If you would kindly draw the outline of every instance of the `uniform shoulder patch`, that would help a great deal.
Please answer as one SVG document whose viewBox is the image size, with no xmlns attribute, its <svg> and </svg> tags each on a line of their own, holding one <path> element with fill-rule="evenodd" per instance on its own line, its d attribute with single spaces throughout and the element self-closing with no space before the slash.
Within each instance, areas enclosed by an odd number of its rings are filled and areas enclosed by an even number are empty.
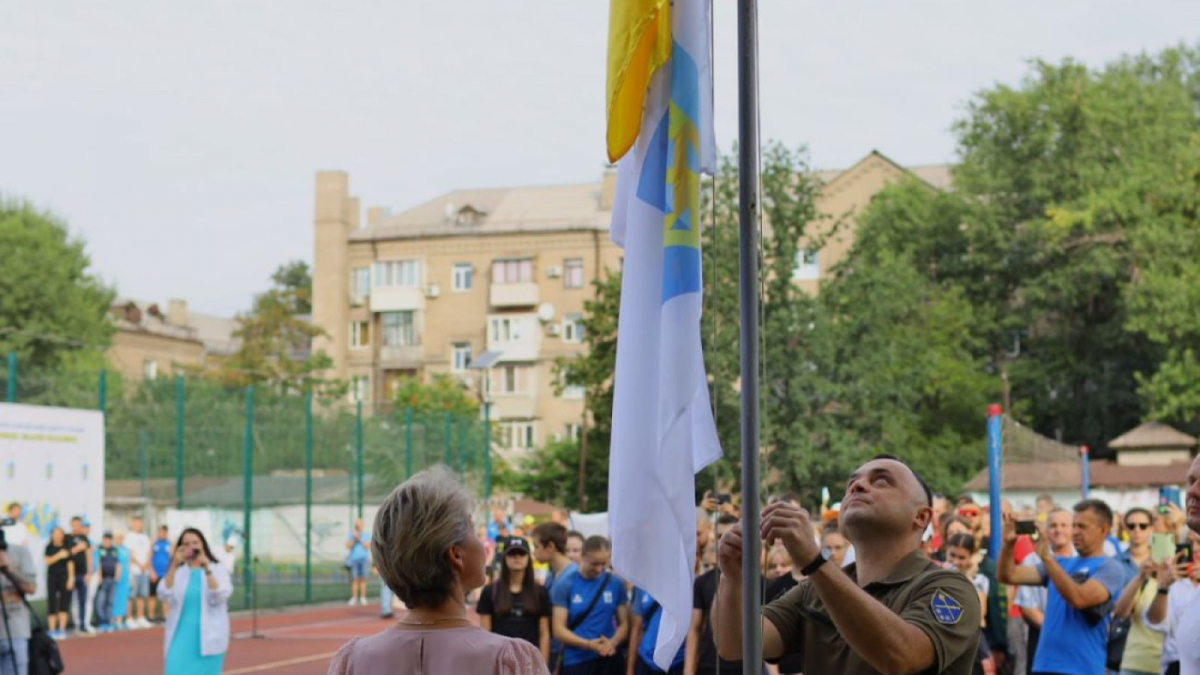
<svg viewBox="0 0 1200 675">
<path fill-rule="evenodd" d="M 934 617 L 939 623 L 947 625 L 956 625 L 960 620 L 964 610 L 961 604 L 947 593 L 939 589 L 934 594 L 931 600 L 931 610 Z"/>
</svg>

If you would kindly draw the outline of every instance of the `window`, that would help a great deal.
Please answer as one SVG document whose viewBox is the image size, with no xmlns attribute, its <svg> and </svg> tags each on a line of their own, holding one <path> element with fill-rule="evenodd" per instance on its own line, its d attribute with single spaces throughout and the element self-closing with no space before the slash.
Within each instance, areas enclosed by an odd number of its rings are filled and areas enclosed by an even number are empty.
<svg viewBox="0 0 1200 675">
<path fill-rule="evenodd" d="M 493 342 L 519 342 L 526 333 L 524 329 L 527 322 L 526 318 L 518 317 L 492 317 L 489 322 L 491 338 Z"/>
<path fill-rule="evenodd" d="M 567 368 L 560 372 L 561 398 L 568 400 L 580 400 L 584 398 L 585 390 L 583 386 L 574 384 L 569 384 L 570 372 Z"/>
<path fill-rule="evenodd" d="M 143 364 L 143 379 L 149 381 L 156 380 L 158 371 L 157 362 L 153 360 L 145 360 Z"/>
<path fill-rule="evenodd" d="M 820 276 L 819 252 L 805 249 L 801 249 L 797 251 L 793 273 L 793 280 L 818 280 Z"/>
<path fill-rule="evenodd" d="M 508 284 L 532 282 L 533 275 L 532 268 L 532 259 L 528 258 L 520 259 L 501 259 L 493 261 L 492 278 L 492 284 Z"/>
<path fill-rule="evenodd" d="M 352 269 L 350 282 L 351 294 L 351 303 L 356 305 L 362 304 L 364 300 L 368 298 L 370 294 L 370 268 L 366 267 L 360 267 Z"/>
<path fill-rule="evenodd" d="M 568 289 L 579 289 L 584 287 L 584 268 L 582 258 L 571 258 L 564 261 L 564 287 Z"/>
<path fill-rule="evenodd" d="M 350 325 L 350 348 L 364 348 L 370 346 L 370 323 L 365 321 L 353 322 Z"/>
<path fill-rule="evenodd" d="M 529 395 L 534 391 L 535 387 L 534 369 L 526 365 L 516 364 L 509 364 L 496 367 L 492 372 L 489 379 L 489 386 L 494 388 L 495 393 L 502 395 Z"/>
<path fill-rule="evenodd" d="M 471 347 L 470 343 L 454 343 L 452 346 L 452 370 L 455 372 L 461 372 L 466 370 L 472 358 Z"/>
<path fill-rule="evenodd" d="M 563 341 L 570 343 L 579 343 L 584 339 L 586 331 L 583 322 L 583 318 L 581 314 L 568 314 L 564 317 L 563 328 Z"/>
<path fill-rule="evenodd" d="M 414 313 L 410 311 L 400 311 L 398 312 L 385 312 L 381 314 L 382 320 L 382 344 L 389 347 L 412 346 L 417 344 L 414 322 Z"/>
<path fill-rule="evenodd" d="M 368 396 L 369 388 L 369 377 L 364 375 L 358 375 L 351 378 L 349 393 L 350 400 L 353 402 L 366 401 Z"/>
<path fill-rule="evenodd" d="M 520 422 L 505 422 L 500 424 L 499 442 L 502 447 L 513 449 L 530 449 L 536 447 L 537 438 L 535 421 L 522 421 Z"/>
<path fill-rule="evenodd" d="M 573 441 L 577 441 L 580 439 L 581 431 L 581 425 L 577 424 L 567 424 L 566 426 L 565 439 Z"/>
<path fill-rule="evenodd" d="M 471 290 L 473 286 L 473 267 L 468 263 L 457 263 L 453 265 L 452 289 L 456 292 L 463 292 Z"/>
<path fill-rule="evenodd" d="M 400 287 L 415 288 L 421 286 L 420 262 L 416 260 L 392 261 L 382 262 L 375 264 L 374 287 Z"/>
</svg>

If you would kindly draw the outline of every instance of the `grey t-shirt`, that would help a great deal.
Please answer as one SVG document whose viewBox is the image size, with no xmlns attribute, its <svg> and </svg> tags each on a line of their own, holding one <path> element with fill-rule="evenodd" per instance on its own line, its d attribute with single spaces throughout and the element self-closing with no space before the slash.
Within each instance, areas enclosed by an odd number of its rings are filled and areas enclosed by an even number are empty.
<svg viewBox="0 0 1200 675">
<path fill-rule="evenodd" d="M 31 618 L 24 604 L 19 602 L 14 603 L 6 603 L 9 627 L 12 635 L 4 634 L 4 639 L 29 639 L 31 635 Z M 36 579 L 36 570 L 32 556 L 25 546 L 10 545 L 6 553 L 8 558 L 10 569 L 18 576 L 32 581 Z M 0 575 L 0 592 L 9 593 L 15 591 L 14 587 L 7 577 Z M 0 633 L 3 633 L 3 625 L 0 621 Z"/>
</svg>

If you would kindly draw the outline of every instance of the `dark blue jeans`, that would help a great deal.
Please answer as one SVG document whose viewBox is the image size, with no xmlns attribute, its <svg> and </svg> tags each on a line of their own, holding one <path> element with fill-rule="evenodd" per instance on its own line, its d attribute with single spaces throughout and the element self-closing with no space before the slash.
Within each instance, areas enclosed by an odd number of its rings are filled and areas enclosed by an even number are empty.
<svg viewBox="0 0 1200 675">
<path fill-rule="evenodd" d="M 102 626 L 108 626 L 111 620 L 116 583 L 115 579 L 111 578 L 103 578 L 96 593 L 94 601 L 95 605 L 94 609 L 98 623 Z"/>
</svg>

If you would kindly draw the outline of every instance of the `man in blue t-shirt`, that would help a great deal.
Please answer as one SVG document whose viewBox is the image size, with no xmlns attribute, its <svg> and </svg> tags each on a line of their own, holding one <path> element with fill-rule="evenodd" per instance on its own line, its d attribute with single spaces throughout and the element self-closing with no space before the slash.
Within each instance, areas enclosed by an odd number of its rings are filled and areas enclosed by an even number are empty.
<svg viewBox="0 0 1200 675">
<path fill-rule="evenodd" d="M 551 596 L 553 611 L 553 634 L 564 646 L 561 675 L 591 675 L 610 672 L 618 666 L 617 647 L 625 641 L 629 628 L 629 611 L 624 583 L 607 570 L 612 548 L 604 536 L 593 536 L 585 541 L 580 569 L 567 574 L 556 581 Z"/>
<path fill-rule="evenodd" d="M 158 603 L 157 596 L 157 587 L 160 580 L 165 576 L 170 563 L 173 546 L 168 537 L 168 528 L 165 524 L 158 528 L 156 540 L 152 543 L 151 554 L 151 580 L 150 596 L 147 611 L 147 619 L 151 621 L 155 620 L 156 607 Z M 162 616 L 165 620 L 165 610 Z"/>
<path fill-rule="evenodd" d="M 633 662 L 631 670 L 638 675 L 649 675 L 666 672 L 670 675 L 682 675 L 684 671 L 684 663 L 686 651 L 686 644 L 681 644 L 670 665 L 669 670 L 665 671 L 656 665 L 653 658 L 662 616 L 662 608 L 651 595 L 640 589 L 635 589 L 631 608 L 634 619 L 632 623 L 631 644 L 637 644 L 637 650 L 630 650 L 629 659 Z"/>
<path fill-rule="evenodd" d="M 351 575 L 351 597 L 347 605 L 367 605 L 367 579 L 370 557 L 370 534 L 365 531 L 363 520 L 359 518 L 354 521 L 352 531 L 347 535 L 346 547 L 348 552 L 345 564 Z"/>
<path fill-rule="evenodd" d="M 1090 675 L 1105 672 L 1108 623 L 1113 603 L 1123 589 L 1124 571 L 1116 560 L 1104 555 L 1104 544 L 1113 522 L 1112 510 L 1102 501 L 1089 498 L 1074 505 L 1072 542 L 1079 557 L 1073 558 L 1058 557 L 1051 554 L 1047 536 L 1041 531 L 1036 542 L 1038 559 L 1035 566 L 1015 566 L 1012 552 L 1017 536 L 1014 518 L 1007 516 L 1004 526 L 1004 543 L 999 558 L 999 580 L 1004 583 L 1023 585 L 1045 585 L 1048 589 L 1043 624 L 1032 672 Z"/>
<path fill-rule="evenodd" d="M 563 525 L 553 522 L 539 524 L 533 531 L 533 556 L 537 562 L 548 566 L 545 585 L 549 595 L 553 599 L 556 583 L 578 569 L 577 565 L 569 560 L 565 553 L 567 536 L 567 530 Z M 555 672 L 562 658 L 563 646 L 557 639 L 552 639 L 550 659 L 548 666 L 551 673 Z"/>
</svg>

